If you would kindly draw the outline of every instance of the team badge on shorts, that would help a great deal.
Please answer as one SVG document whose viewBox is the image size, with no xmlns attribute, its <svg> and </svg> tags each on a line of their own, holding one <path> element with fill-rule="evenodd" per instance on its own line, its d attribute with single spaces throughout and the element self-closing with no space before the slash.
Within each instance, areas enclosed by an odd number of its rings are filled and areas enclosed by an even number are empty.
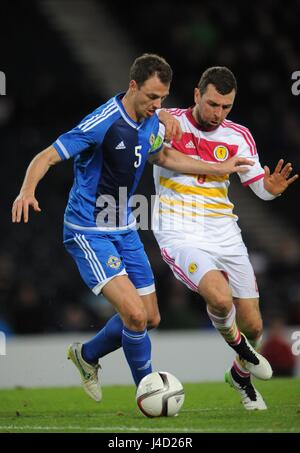
<svg viewBox="0 0 300 453">
<path fill-rule="evenodd" d="M 214 149 L 213 153 L 215 158 L 219 161 L 225 161 L 227 158 L 229 154 L 229 150 L 225 147 L 227 146 L 219 145 Z"/>
<path fill-rule="evenodd" d="M 118 269 L 120 267 L 121 263 L 121 262 L 120 258 L 114 256 L 110 256 L 107 262 L 107 266 L 108 266 L 114 269 Z"/>
<path fill-rule="evenodd" d="M 198 267 L 199 266 L 195 263 L 193 262 L 189 264 L 188 269 L 189 273 L 193 274 L 194 273 L 197 271 Z"/>
</svg>

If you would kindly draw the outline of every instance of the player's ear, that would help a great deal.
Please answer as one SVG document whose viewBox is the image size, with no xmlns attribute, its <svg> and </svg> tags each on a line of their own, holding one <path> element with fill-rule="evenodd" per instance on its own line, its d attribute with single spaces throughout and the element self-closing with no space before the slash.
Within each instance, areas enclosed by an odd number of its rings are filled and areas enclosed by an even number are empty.
<svg viewBox="0 0 300 453">
<path fill-rule="evenodd" d="M 194 91 L 194 101 L 196 104 L 199 103 L 199 102 L 201 98 L 201 96 L 199 88 L 195 88 Z"/>
<path fill-rule="evenodd" d="M 129 88 L 130 88 L 134 91 L 136 91 L 138 89 L 138 85 L 136 81 L 134 80 L 130 80 L 129 84 Z"/>
</svg>

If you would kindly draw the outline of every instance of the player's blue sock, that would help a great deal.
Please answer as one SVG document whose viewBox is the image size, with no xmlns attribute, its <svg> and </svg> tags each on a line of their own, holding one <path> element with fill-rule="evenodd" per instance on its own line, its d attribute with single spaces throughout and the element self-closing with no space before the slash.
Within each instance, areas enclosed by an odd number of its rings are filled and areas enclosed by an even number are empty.
<svg viewBox="0 0 300 453">
<path fill-rule="evenodd" d="M 82 351 L 82 355 L 83 359 L 89 363 L 93 363 L 97 362 L 99 358 L 104 356 L 109 353 L 114 351 L 122 346 L 122 338 L 123 322 L 118 313 L 112 317 L 100 331 L 89 341 L 83 344 Z"/>
<path fill-rule="evenodd" d="M 124 326 L 123 330 L 122 341 L 123 350 L 132 373 L 132 375 L 137 387 L 142 378 L 152 372 L 151 359 L 151 344 L 147 329 L 141 332 L 138 332 L 131 330 Z"/>
</svg>

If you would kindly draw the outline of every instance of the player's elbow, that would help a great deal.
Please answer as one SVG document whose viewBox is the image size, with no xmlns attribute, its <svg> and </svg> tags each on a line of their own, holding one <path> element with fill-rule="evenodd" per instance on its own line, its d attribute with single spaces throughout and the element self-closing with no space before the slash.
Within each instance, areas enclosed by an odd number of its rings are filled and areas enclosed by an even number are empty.
<svg viewBox="0 0 300 453">
<path fill-rule="evenodd" d="M 164 152 L 160 152 L 154 155 L 149 158 L 149 161 L 151 164 L 159 166 L 164 167 L 166 162 L 166 159 L 163 153 Z"/>
<path fill-rule="evenodd" d="M 61 161 L 61 158 L 56 150 L 53 146 L 50 146 L 47 148 L 39 154 L 41 159 L 43 159 L 49 167 L 50 167 L 57 164 L 57 163 Z"/>
<path fill-rule="evenodd" d="M 169 154 L 168 149 L 164 148 L 158 155 L 156 161 L 154 162 L 155 164 L 156 165 L 167 168 L 168 166 L 169 158 Z"/>
</svg>

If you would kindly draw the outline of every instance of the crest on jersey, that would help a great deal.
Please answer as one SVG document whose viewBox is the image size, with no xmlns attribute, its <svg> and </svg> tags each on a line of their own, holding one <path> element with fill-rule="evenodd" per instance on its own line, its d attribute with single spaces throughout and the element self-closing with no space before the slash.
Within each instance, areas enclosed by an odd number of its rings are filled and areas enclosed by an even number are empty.
<svg viewBox="0 0 300 453">
<path fill-rule="evenodd" d="M 193 262 L 189 264 L 188 269 L 189 273 L 193 274 L 194 273 L 197 271 L 198 267 L 198 265 L 194 262 Z"/>
<path fill-rule="evenodd" d="M 107 265 L 112 268 L 114 269 L 118 269 L 120 267 L 121 263 L 121 262 L 120 258 L 119 258 L 115 256 L 110 256 L 107 262 Z"/>
<path fill-rule="evenodd" d="M 214 157 L 219 161 L 225 161 L 227 158 L 229 154 L 229 152 L 226 146 L 220 145 L 219 145 L 215 147 L 213 151 Z"/>
<path fill-rule="evenodd" d="M 152 133 L 149 138 L 149 142 L 151 146 L 154 144 L 155 140 L 155 135 Z"/>
<path fill-rule="evenodd" d="M 152 135 L 154 139 L 154 141 L 152 145 L 151 144 L 150 152 L 153 151 L 154 151 L 160 147 L 162 145 L 163 141 L 162 137 L 159 135 L 155 137 L 152 133 L 149 140 L 150 142 Z"/>
</svg>

